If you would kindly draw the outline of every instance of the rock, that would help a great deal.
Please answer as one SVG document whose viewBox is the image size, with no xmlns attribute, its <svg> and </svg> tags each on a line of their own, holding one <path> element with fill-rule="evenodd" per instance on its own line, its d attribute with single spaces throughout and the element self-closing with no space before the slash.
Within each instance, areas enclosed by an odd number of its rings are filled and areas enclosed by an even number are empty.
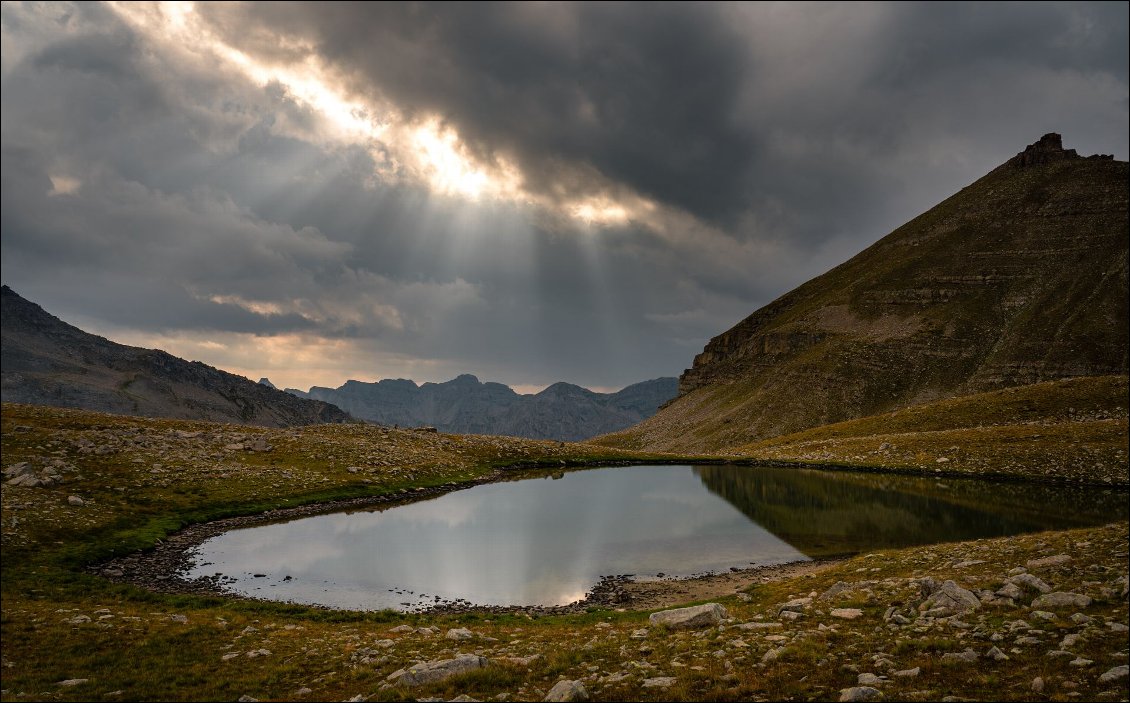
<svg viewBox="0 0 1130 703">
<path fill-rule="evenodd" d="M 1049 621 L 1053 621 L 1057 619 L 1057 616 L 1053 613 L 1046 611 L 1037 610 L 1032 612 L 1032 616 L 1044 620 Z"/>
<path fill-rule="evenodd" d="M 80 678 L 74 679 L 68 679 L 57 682 L 56 686 L 71 687 L 87 683 L 90 679 Z"/>
<path fill-rule="evenodd" d="M 861 609 L 851 608 L 844 608 L 842 609 L 834 609 L 830 611 L 830 616 L 847 620 L 853 620 L 861 617 L 862 613 Z"/>
<path fill-rule="evenodd" d="M 642 685 L 643 688 L 667 688 L 673 686 L 677 681 L 677 677 L 655 677 L 653 678 L 648 678 L 643 680 Z"/>
<path fill-rule="evenodd" d="M 864 686 L 858 686 L 840 690 L 840 696 L 838 700 L 842 702 L 867 701 L 875 701 L 883 699 L 883 694 L 879 690 L 872 687 Z"/>
<path fill-rule="evenodd" d="M 792 621 L 798 620 L 804 616 L 800 613 L 795 611 L 788 610 L 779 612 L 779 617 L 785 620 Z"/>
<path fill-rule="evenodd" d="M 1031 690 L 1036 693 L 1042 693 L 1044 689 L 1044 681 L 1041 677 L 1037 677 L 1032 680 L 1030 686 Z"/>
<path fill-rule="evenodd" d="M 980 599 L 972 592 L 958 585 L 953 580 L 947 580 L 930 593 L 929 597 L 919 606 L 919 610 L 929 616 L 938 617 L 945 617 L 963 614 L 981 607 Z"/>
<path fill-rule="evenodd" d="M 1092 599 L 1086 595 L 1069 592 L 1054 592 L 1041 595 L 1032 601 L 1031 607 L 1036 608 L 1051 607 L 1049 608 L 1065 607 L 1084 608 L 1088 606 L 1092 603 Z"/>
<path fill-rule="evenodd" d="M 853 589 L 852 585 L 842 581 L 838 581 L 830 587 L 818 597 L 818 600 L 829 600 L 840 594 Z"/>
<path fill-rule="evenodd" d="M 451 640 L 468 640 L 473 638 L 474 634 L 469 630 L 465 628 L 452 628 L 447 631 L 445 638 Z"/>
<path fill-rule="evenodd" d="M 761 658 L 761 662 L 767 664 L 777 661 L 784 649 L 779 647 L 777 648 L 773 648 L 767 651 Z"/>
<path fill-rule="evenodd" d="M 646 639 L 649 632 L 648 628 L 638 628 L 640 629 L 633 630 L 629 637 L 631 639 Z"/>
<path fill-rule="evenodd" d="M 543 700 L 546 701 L 586 701 L 590 698 L 588 692 L 580 681 L 570 680 L 561 680 L 552 687 Z"/>
<path fill-rule="evenodd" d="M 1008 578 L 1008 583 L 1038 591 L 1041 593 L 1048 593 L 1053 590 L 1049 585 L 1039 578 L 1031 574 L 1023 573 Z"/>
<path fill-rule="evenodd" d="M 997 647 L 993 646 L 986 652 L 985 657 L 996 661 L 1005 661 L 1010 658 Z"/>
<path fill-rule="evenodd" d="M 389 632 L 392 633 L 402 633 L 415 632 L 416 628 L 410 625 L 404 624 L 405 625 L 400 625 L 390 629 Z"/>
<path fill-rule="evenodd" d="M 883 679 L 873 673 L 868 672 L 857 675 L 857 683 L 862 686 L 873 686 L 883 683 Z"/>
<path fill-rule="evenodd" d="M 1073 560 L 1071 556 L 1064 554 L 1029 560 L 1026 565 L 1029 568 L 1042 568 L 1062 565 Z"/>
<path fill-rule="evenodd" d="M 972 663 L 976 662 L 979 656 L 973 649 L 967 649 L 960 653 L 947 653 L 942 655 L 942 662 L 947 664 L 962 663 Z"/>
<path fill-rule="evenodd" d="M 400 685 L 413 686 L 438 682 L 453 676 L 483 668 L 489 665 L 489 660 L 481 656 L 466 654 L 461 654 L 452 659 L 430 661 L 397 671 L 389 675 L 386 680 Z"/>
<path fill-rule="evenodd" d="M 1130 629 L 1127 625 L 1117 622 L 1111 621 L 1107 622 L 1108 627 L 1111 632 L 1126 632 Z"/>
<path fill-rule="evenodd" d="M 258 699 L 246 694 L 244 694 L 237 699 L 238 703 L 258 703 Z"/>
<path fill-rule="evenodd" d="M 649 623 L 653 626 L 665 626 L 673 630 L 688 629 L 699 629 L 719 624 L 727 615 L 725 610 L 719 603 L 709 603 L 703 605 L 667 610 L 654 613 L 649 616 Z"/>
<path fill-rule="evenodd" d="M 783 628 L 783 624 L 779 622 L 749 622 L 737 625 L 736 628 L 740 630 L 744 630 L 748 631 L 752 630 L 775 629 L 779 629 Z"/>
<path fill-rule="evenodd" d="M 920 667 L 915 667 L 911 669 L 897 671 L 893 672 L 892 676 L 903 678 L 912 678 L 917 677 L 920 673 Z"/>
<path fill-rule="evenodd" d="M 996 591 L 996 595 L 1006 598 L 1019 599 L 1023 594 L 1022 589 L 1014 583 L 1005 583 L 1005 585 Z"/>
<path fill-rule="evenodd" d="M 1084 667 L 1092 665 L 1095 662 L 1092 660 L 1086 659 L 1082 657 L 1078 657 L 1070 662 L 1069 661 L 1069 665 L 1079 667 Z"/>
<path fill-rule="evenodd" d="M 811 604 L 813 599 L 809 597 L 805 597 L 792 600 L 778 606 L 778 613 L 786 611 L 801 612 Z"/>
<path fill-rule="evenodd" d="M 1099 680 L 1102 683 L 1108 683 L 1121 680 L 1127 678 L 1130 673 L 1130 667 L 1127 665 L 1120 665 L 1112 668 L 1100 675 Z"/>
<path fill-rule="evenodd" d="M 1070 620 L 1077 625 L 1083 625 L 1088 623 L 1092 621 L 1092 618 L 1084 614 L 1076 612 L 1070 616 Z"/>
</svg>

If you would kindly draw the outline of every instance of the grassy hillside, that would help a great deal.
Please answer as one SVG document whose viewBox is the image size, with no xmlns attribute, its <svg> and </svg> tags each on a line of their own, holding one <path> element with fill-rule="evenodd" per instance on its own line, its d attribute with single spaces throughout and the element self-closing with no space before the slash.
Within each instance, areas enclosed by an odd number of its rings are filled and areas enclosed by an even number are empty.
<svg viewBox="0 0 1130 703">
<path fill-rule="evenodd" d="M 1073 377 L 1127 374 L 1129 344 L 1128 270 L 1127 163 L 1107 160 L 1069 158 L 1023 167 L 1008 163 L 896 230 L 850 260 L 779 298 L 711 341 L 680 380 L 680 396 L 652 418 L 631 429 L 601 439 L 602 444 L 667 451 L 719 451 L 810 428 L 978 392 Z"/>
</svg>

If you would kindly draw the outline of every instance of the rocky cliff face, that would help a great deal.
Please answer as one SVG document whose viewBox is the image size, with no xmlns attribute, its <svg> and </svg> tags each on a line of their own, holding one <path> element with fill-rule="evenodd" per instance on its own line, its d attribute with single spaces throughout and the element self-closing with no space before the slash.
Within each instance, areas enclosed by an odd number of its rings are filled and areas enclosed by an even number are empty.
<svg viewBox="0 0 1130 703">
<path fill-rule="evenodd" d="M 503 384 L 479 381 L 475 376 L 465 374 L 445 383 L 425 383 L 419 386 L 410 380 L 390 379 L 369 383 L 351 380 L 338 388 L 313 387 L 306 393 L 292 389 L 287 390 L 303 398 L 314 398 L 334 403 L 357 417 L 388 425 L 411 426 L 434 426 L 444 432 L 464 434 L 488 434 L 569 441 L 575 441 L 626 428 L 654 414 L 660 405 L 675 396 L 677 383 L 675 378 L 662 378 L 631 385 L 616 393 L 604 394 L 566 383 L 557 383 L 536 394 L 522 396 Z"/>
<path fill-rule="evenodd" d="M 4 286 L 0 289 L 2 349 L 0 395 L 3 401 L 77 408 L 130 415 L 233 422 L 278 427 L 348 421 L 352 418 L 338 408 L 322 401 L 303 400 L 263 384 L 199 363 L 186 361 L 162 351 L 121 345 L 71 326 Z"/>
<path fill-rule="evenodd" d="M 849 261 L 777 299 L 711 341 L 679 380 L 679 398 L 647 423 L 607 441 L 651 449 L 711 450 L 957 395 L 1071 377 L 1128 373 L 1127 163 L 1104 156 L 1083 157 L 1062 147 L 1060 136 L 1051 133 L 981 179 L 895 231 Z"/>
</svg>

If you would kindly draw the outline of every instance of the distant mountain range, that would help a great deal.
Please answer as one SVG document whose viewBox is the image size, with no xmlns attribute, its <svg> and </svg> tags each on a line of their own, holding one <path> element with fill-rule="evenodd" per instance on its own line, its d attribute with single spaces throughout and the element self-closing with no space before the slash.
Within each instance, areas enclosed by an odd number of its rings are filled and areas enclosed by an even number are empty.
<svg viewBox="0 0 1130 703">
<path fill-rule="evenodd" d="M 599 393 L 564 382 L 555 383 L 537 394 L 523 395 L 500 383 L 481 382 L 474 375 L 461 375 L 451 381 L 418 385 L 410 380 L 382 380 L 378 382 L 348 381 L 339 388 L 313 387 L 308 392 L 292 389 L 285 390 L 299 397 L 332 403 L 357 417 L 387 425 L 414 426 L 434 426 L 440 431 L 461 434 L 488 434 L 571 441 L 583 440 L 596 435 L 621 430 L 652 416 L 662 404 L 676 396 L 678 381 L 673 377 L 660 378 L 631 385 L 615 393 Z"/>
<path fill-rule="evenodd" d="M 4 286 L 0 290 L 0 397 L 1 401 L 79 408 L 119 414 L 242 423 L 275 427 L 346 422 L 352 419 L 339 408 L 325 402 L 303 399 L 198 362 L 190 362 L 157 350 L 122 345 L 73 327 Z"/>
<path fill-rule="evenodd" d="M 850 260 L 773 301 L 710 341 L 680 378 L 678 398 L 641 425 L 598 441 L 623 448 L 690 452 L 727 451 L 752 442 L 811 428 L 992 390 L 1087 376 L 1125 376 L 1128 371 L 1128 238 L 1128 164 L 1103 155 L 1084 157 L 1062 146 L 1061 136 L 1051 133 L 940 204 L 902 226 Z"/>
</svg>

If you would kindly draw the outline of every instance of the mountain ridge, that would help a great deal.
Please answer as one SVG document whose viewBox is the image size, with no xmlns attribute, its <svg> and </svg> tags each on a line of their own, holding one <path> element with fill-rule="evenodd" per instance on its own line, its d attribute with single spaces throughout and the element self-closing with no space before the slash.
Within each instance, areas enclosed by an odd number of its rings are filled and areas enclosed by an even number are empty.
<svg viewBox="0 0 1130 703">
<path fill-rule="evenodd" d="M 186 361 L 161 350 L 127 346 L 84 331 L 63 321 L 4 285 L 0 289 L 0 326 L 2 367 L 0 397 L 5 402 L 60 406 L 139 416 L 235 422 L 276 427 L 352 421 L 348 414 L 326 402 L 305 400 L 196 361 Z"/>
<path fill-rule="evenodd" d="M 1083 157 L 1063 147 L 1060 135 L 1052 133 L 843 263 L 777 298 L 711 340 L 679 379 L 679 396 L 653 417 L 635 428 L 597 440 L 615 446 L 672 451 L 714 451 L 810 428 L 961 395 L 1066 378 L 1128 373 L 1127 218 L 1128 164 L 1106 155 Z"/>
<path fill-rule="evenodd" d="M 660 405 L 675 396 L 677 381 L 674 377 L 663 377 L 630 385 L 614 393 L 599 393 L 574 384 L 559 381 L 534 394 L 520 394 L 504 384 L 480 380 L 472 374 L 461 374 L 450 381 L 417 383 L 408 379 L 383 379 L 374 383 L 350 379 L 336 389 L 316 386 L 305 392 L 295 389 L 285 389 L 301 398 L 311 398 L 333 403 L 357 417 L 386 425 L 413 426 L 434 426 L 441 431 L 460 434 L 491 434 L 566 441 L 577 441 L 628 427 L 654 414 Z"/>
</svg>

